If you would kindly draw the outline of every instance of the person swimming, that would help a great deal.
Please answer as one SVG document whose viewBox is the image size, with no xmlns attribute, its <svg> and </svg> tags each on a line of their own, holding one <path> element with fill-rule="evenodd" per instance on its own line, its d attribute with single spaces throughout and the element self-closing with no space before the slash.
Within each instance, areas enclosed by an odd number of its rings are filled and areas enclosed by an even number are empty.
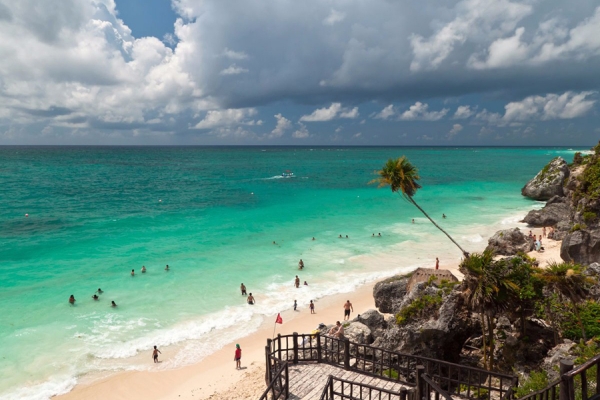
<svg viewBox="0 0 600 400">
<path fill-rule="evenodd" d="M 146 267 L 144 266 L 142 266 L 141 271 L 142 273 L 146 273 Z"/>
<path fill-rule="evenodd" d="M 99 301 L 99 298 L 95 293 L 92 297 L 93 299 L 97 301 L 98 299 Z"/>
<path fill-rule="evenodd" d="M 98 288 L 97 292 L 98 294 L 102 294 L 103 292 L 101 288 Z"/>
<path fill-rule="evenodd" d="M 308 285 L 307 281 L 304 281 L 304 285 L 307 286 L 308 286 Z"/>
<path fill-rule="evenodd" d="M 381 233 L 378 233 L 378 236 L 381 237 L 382 236 Z"/>
<path fill-rule="evenodd" d="M 74 295 L 70 295 L 69 299 L 69 303 L 72 305 L 74 305 L 76 300 L 75 301 Z"/>
<path fill-rule="evenodd" d="M 443 216 L 444 220 L 446 217 L 446 215 L 444 213 Z"/>
<path fill-rule="evenodd" d="M 169 265 L 166 265 L 165 270 L 165 271 L 169 271 Z"/>
<path fill-rule="evenodd" d="M 131 272 L 131 273 L 132 278 L 135 274 L 134 269 L 132 269 Z"/>
<path fill-rule="evenodd" d="M 117 307 L 117 304 L 113 301 L 111 301 L 111 307 Z"/>
<path fill-rule="evenodd" d="M 313 241 L 316 240 L 314 236 L 312 239 Z"/>
</svg>

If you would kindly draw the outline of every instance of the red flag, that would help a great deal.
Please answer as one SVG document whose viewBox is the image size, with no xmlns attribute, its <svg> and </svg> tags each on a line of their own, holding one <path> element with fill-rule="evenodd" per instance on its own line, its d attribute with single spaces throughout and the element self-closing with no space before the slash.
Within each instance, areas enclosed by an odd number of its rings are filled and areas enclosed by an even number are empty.
<svg viewBox="0 0 600 400">
<path fill-rule="evenodd" d="M 279 312 L 278 315 L 277 315 L 275 323 L 281 324 L 283 323 L 282 318 Z"/>
</svg>

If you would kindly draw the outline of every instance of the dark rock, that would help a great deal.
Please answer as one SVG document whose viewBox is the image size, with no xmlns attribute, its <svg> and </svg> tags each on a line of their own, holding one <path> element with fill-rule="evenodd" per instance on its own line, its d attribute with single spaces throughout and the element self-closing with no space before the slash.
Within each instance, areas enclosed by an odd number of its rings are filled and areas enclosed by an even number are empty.
<svg viewBox="0 0 600 400">
<path fill-rule="evenodd" d="M 554 196 L 564 196 L 563 186 L 565 179 L 569 177 L 570 171 L 565 160 L 560 157 L 556 157 L 547 165 L 531 180 L 522 188 L 522 195 L 535 200 L 548 200 Z"/>
<path fill-rule="evenodd" d="M 376 310 L 368 310 L 356 317 L 354 321 L 359 322 L 367 326 L 372 331 L 379 329 L 385 329 L 387 326 L 384 316 Z"/>
<path fill-rule="evenodd" d="M 563 260 L 568 262 L 572 261 L 584 265 L 588 265 L 595 262 L 600 262 L 600 229 L 594 230 L 578 230 L 567 234 L 564 238 L 561 245 L 560 255 Z"/>
<path fill-rule="evenodd" d="M 504 255 L 514 255 L 520 252 L 530 252 L 533 248 L 533 241 L 523 234 L 517 227 L 513 229 L 502 230 L 495 233 L 488 241 L 488 245 L 486 250 L 492 250 L 495 254 Z"/>
<path fill-rule="evenodd" d="M 526 224 L 536 227 L 553 226 L 562 221 L 569 221 L 571 218 L 571 209 L 568 203 L 564 202 L 554 202 L 552 203 L 548 202 L 545 207 L 539 210 L 533 210 L 529 212 L 523 220 Z"/>
<path fill-rule="evenodd" d="M 512 329 L 512 327 L 511 323 L 508 318 L 504 316 L 500 316 L 497 320 L 496 327 L 500 329 Z"/>
<path fill-rule="evenodd" d="M 407 292 L 407 288 L 408 278 L 401 276 L 396 276 L 377 283 L 373 289 L 373 295 L 375 302 L 375 306 L 383 313 L 393 313 L 397 312 L 403 299 Z"/>
</svg>

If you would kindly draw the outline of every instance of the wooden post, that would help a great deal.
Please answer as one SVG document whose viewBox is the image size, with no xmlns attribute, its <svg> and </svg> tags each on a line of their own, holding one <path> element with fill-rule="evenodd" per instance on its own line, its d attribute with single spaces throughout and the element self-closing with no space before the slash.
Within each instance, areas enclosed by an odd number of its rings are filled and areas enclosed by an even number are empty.
<svg viewBox="0 0 600 400">
<path fill-rule="evenodd" d="M 319 331 L 316 335 L 317 345 L 317 362 L 320 363 L 322 362 L 322 352 L 320 336 L 320 332 Z M 600 368 L 599 369 L 600 371 Z"/>
<path fill-rule="evenodd" d="M 285 388 L 284 395 L 285 393 L 284 399 L 288 400 L 287 399 L 289 398 L 289 376 L 288 363 L 286 363 L 285 366 L 285 377 L 286 381 L 285 384 Z"/>
<path fill-rule="evenodd" d="M 278 359 L 281 360 L 282 360 L 281 349 L 281 334 L 279 334 L 277 335 L 278 349 Z"/>
<path fill-rule="evenodd" d="M 270 346 L 266 346 L 265 348 L 266 364 L 266 372 L 265 377 L 266 385 L 268 386 L 270 383 L 271 378 L 270 373 Z"/>
<path fill-rule="evenodd" d="M 293 363 L 296 364 L 298 363 L 298 334 L 299 333 L 295 332 L 293 334 Z"/>
<path fill-rule="evenodd" d="M 350 368 L 350 342 L 348 338 L 343 338 L 344 344 L 344 368 L 347 370 L 351 369 Z"/>
<path fill-rule="evenodd" d="M 568 378 L 565 374 L 573 369 L 574 363 L 570 360 L 560 360 L 560 374 L 561 382 L 559 396 L 559 400 L 575 400 L 571 396 L 572 391 L 573 387 L 573 378 Z"/>
<path fill-rule="evenodd" d="M 403 386 L 400 390 L 400 400 L 407 400 L 407 389 L 404 387 Z"/>
<path fill-rule="evenodd" d="M 417 400 L 423 400 L 424 392 L 424 381 L 422 378 L 422 376 L 426 368 L 422 365 L 417 365 L 416 370 L 416 390 Z M 562 400 L 564 399 L 560 399 L 558 400 Z"/>
</svg>

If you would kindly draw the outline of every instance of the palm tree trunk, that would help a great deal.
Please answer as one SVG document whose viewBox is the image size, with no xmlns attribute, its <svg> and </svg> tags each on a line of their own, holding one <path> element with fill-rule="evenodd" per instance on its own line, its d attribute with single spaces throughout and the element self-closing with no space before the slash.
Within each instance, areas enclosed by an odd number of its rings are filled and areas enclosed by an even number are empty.
<svg viewBox="0 0 600 400">
<path fill-rule="evenodd" d="M 431 223 L 447 236 L 461 251 L 465 257 L 465 258 L 469 258 L 469 253 L 462 248 L 454 239 L 435 222 L 421 207 L 417 204 L 415 200 L 411 197 L 406 196 L 409 200 L 411 202 L 429 219 Z"/>
<path fill-rule="evenodd" d="M 482 331 L 482 342 L 483 348 L 484 368 L 486 364 L 487 366 L 487 354 L 486 347 L 485 322 L 483 312 L 480 312 L 481 323 Z"/>
<path fill-rule="evenodd" d="M 494 339 L 494 332 L 493 317 L 487 316 L 488 322 L 488 332 L 490 337 L 489 340 L 490 347 L 489 356 L 489 360 L 488 371 L 492 371 L 493 367 L 494 357 L 494 346 L 495 348 Z M 490 378 L 491 380 L 491 375 Z"/>
</svg>

